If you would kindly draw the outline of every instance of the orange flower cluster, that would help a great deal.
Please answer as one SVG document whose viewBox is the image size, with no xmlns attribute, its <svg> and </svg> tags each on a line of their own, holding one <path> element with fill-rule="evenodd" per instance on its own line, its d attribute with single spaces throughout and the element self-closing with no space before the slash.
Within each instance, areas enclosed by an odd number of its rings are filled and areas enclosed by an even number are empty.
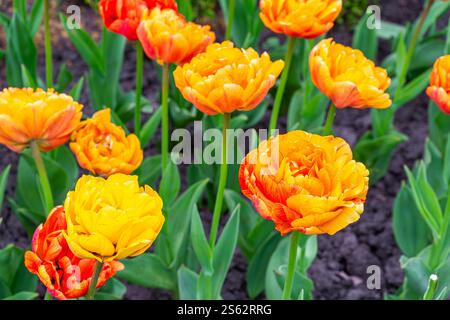
<svg viewBox="0 0 450 320">
<path fill-rule="evenodd" d="M 73 133 L 70 148 L 75 155 L 80 166 L 85 169 L 96 175 L 107 177 L 115 173 L 130 174 L 139 167 L 143 159 L 143 152 L 141 149 L 140 142 L 136 135 L 132 134 L 127 136 L 122 128 L 116 125 L 111 122 L 111 113 L 110 109 L 105 109 L 94 114 L 92 118 L 81 123 L 79 128 Z"/>
<path fill-rule="evenodd" d="M 92 259 L 81 259 L 74 255 L 68 246 L 63 234 L 67 229 L 64 207 L 60 206 L 55 208 L 49 215 L 45 223 L 39 226 L 34 233 L 32 243 L 32 251 L 27 251 L 25 255 L 25 265 L 30 272 L 37 275 L 41 281 L 47 288 L 49 293 L 54 297 L 61 300 L 78 298 L 86 295 L 91 282 L 91 278 L 93 273 L 96 260 Z M 119 261 L 105 262 L 97 283 L 97 288 L 102 286 L 119 271 L 123 269 L 123 265 Z"/>
<path fill-rule="evenodd" d="M 251 110 L 258 106 L 275 83 L 284 66 L 283 60 L 272 62 L 268 54 L 264 53 L 260 56 L 256 51 L 250 48 L 245 50 L 234 48 L 233 43 L 226 41 L 221 44 L 217 43 L 209 46 L 205 52 L 196 56 L 191 62 L 177 68 L 174 73 L 175 84 L 182 93 L 184 98 L 192 103 L 201 111 L 209 115 L 228 113 L 238 110 L 245 111 Z"/>
<path fill-rule="evenodd" d="M 445 114 L 450 114 L 450 54 L 445 56 L 441 57 L 435 62 L 432 73 L 430 79 L 430 85 L 426 91 L 428 95 L 439 107 Z"/>
<path fill-rule="evenodd" d="M 187 22 L 183 16 L 174 10 L 166 9 L 162 10 L 155 8 L 150 12 L 149 16 L 144 19 L 138 28 L 137 33 L 144 50 L 148 57 L 158 61 L 158 63 L 177 64 L 183 64 L 190 61 L 193 57 L 205 50 L 207 46 L 215 41 L 215 34 L 211 32 L 209 26 L 202 26 L 191 22 Z"/>
<path fill-rule="evenodd" d="M 363 164 L 353 160 L 351 148 L 343 139 L 330 136 L 324 137 L 301 131 L 293 131 L 261 143 L 258 148 L 249 153 L 242 162 L 239 173 L 239 181 L 244 195 L 250 199 L 257 210 L 263 218 L 274 221 L 277 230 L 283 235 L 295 230 L 308 234 L 317 234 L 326 233 L 332 235 L 359 219 L 364 210 L 364 204 L 368 190 L 369 173 Z"/>
<path fill-rule="evenodd" d="M 29 147 L 32 142 L 37 143 L 40 150 L 46 152 L 66 143 L 69 139 L 72 132 L 76 129 L 80 122 L 82 115 L 83 106 L 75 101 L 68 95 L 56 93 L 52 88 L 47 91 L 40 89 L 34 90 L 30 88 L 21 89 L 13 88 L 9 88 L 3 90 L 0 94 L 0 144 L 4 145 L 13 151 L 20 152 Z"/>
<path fill-rule="evenodd" d="M 362 52 L 336 43 L 331 38 L 323 40 L 314 47 L 310 55 L 309 63 L 312 80 L 319 90 L 330 98 L 337 108 L 351 107 L 360 109 L 369 108 L 385 109 L 391 106 L 392 102 L 389 95 L 385 92 L 390 85 L 391 81 L 385 69 L 375 66 L 374 62 L 366 58 Z"/>
<path fill-rule="evenodd" d="M 260 16 L 265 26 L 274 32 L 285 34 L 289 36 L 310 39 L 316 38 L 330 30 L 334 26 L 334 22 L 342 10 L 342 0 L 260 0 Z"/>
<path fill-rule="evenodd" d="M 138 39 L 136 31 L 143 17 L 155 7 L 162 8 L 169 8 L 177 11 L 177 3 L 173 0 L 101 0 L 99 3 L 99 11 L 106 27 L 111 31 L 125 36 L 128 40 L 133 41 L 139 40 Z"/>
</svg>

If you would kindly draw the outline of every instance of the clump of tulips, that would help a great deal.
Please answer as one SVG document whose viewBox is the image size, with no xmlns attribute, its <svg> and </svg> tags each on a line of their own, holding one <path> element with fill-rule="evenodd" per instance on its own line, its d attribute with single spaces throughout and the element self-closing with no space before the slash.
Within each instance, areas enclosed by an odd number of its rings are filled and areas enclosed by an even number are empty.
<svg viewBox="0 0 450 320">
<path fill-rule="evenodd" d="M 395 110 L 425 90 L 422 83 L 408 78 L 412 55 L 427 31 L 429 11 L 450 9 L 446 2 L 428 1 L 411 38 L 405 65 L 399 48 L 397 52 L 397 75 L 389 76 L 390 66 L 377 67 L 373 49 L 378 43 L 377 36 L 369 30 L 365 40 L 365 16 L 358 27 L 352 48 L 325 37 L 342 11 L 342 0 L 263 0 L 259 1 L 261 23 L 274 33 L 286 36 L 284 60 L 271 56 L 271 51 L 258 53 L 259 28 L 249 28 L 245 41 L 240 41 L 238 20 L 241 3 L 227 0 L 225 40 L 209 26 L 193 23 L 179 8 L 175 0 L 98 1 L 99 13 L 105 26 L 99 48 L 84 30 L 67 30 L 70 39 L 89 67 L 88 82 L 91 103 L 96 112 L 90 117 L 83 118 L 81 100 L 83 78 L 70 91 L 62 82 L 54 83 L 49 23 L 49 0 L 45 0 L 46 87 L 29 64 L 20 64 L 21 79 L 10 76 L 11 87 L 0 92 L 0 143 L 19 155 L 17 197 L 9 202 L 31 238 L 31 248 L 23 254 L 25 267 L 42 282 L 50 296 L 58 299 L 93 298 L 106 293 L 108 283 L 123 289 L 120 279 L 146 287 L 163 289 L 182 299 L 219 299 L 237 245 L 249 263 L 247 279 L 249 297 L 254 298 L 263 293 L 270 299 L 312 299 L 313 285 L 307 273 L 317 252 L 317 234 L 333 235 L 357 222 L 363 213 L 370 182 L 375 183 L 385 172 L 396 143 L 388 143 L 396 134 L 391 122 Z M 404 255 L 402 262 L 407 280 L 396 298 L 448 298 L 446 283 L 436 285 L 436 279 L 448 279 L 450 207 L 448 191 L 450 176 L 447 161 L 450 131 L 445 113 L 450 114 L 450 60 L 448 55 L 437 59 L 432 70 L 427 94 L 443 112 L 430 105 L 430 126 L 436 126 L 426 147 L 427 155 L 414 172 L 407 170 L 408 182 L 399 193 L 394 210 L 394 232 Z M 200 120 L 207 126 L 222 129 L 219 165 L 191 164 L 188 169 L 187 188 L 181 195 L 181 175 L 173 160 L 179 155 L 170 153 L 170 130 L 186 120 Z M 337 108 L 372 109 L 374 131 L 363 136 L 353 151 L 347 141 L 334 135 L 333 124 Z M 268 104 L 272 104 L 267 140 L 251 141 L 252 150 L 235 165 L 229 164 L 230 142 L 229 130 L 262 123 Z M 136 48 L 136 87 L 130 94 L 125 96 L 118 80 L 126 39 Z M 152 61 L 161 78 L 160 109 L 149 112 L 148 92 L 143 92 L 144 55 Z M 144 157 L 144 152 L 161 126 L 160 154 Z M 199 211 L 212 212 L 212 222 L 208 233 Z M 287 108 L 288 126 L 280 129 L 279 118 Z M 421 280 L 410 276 L 426 269 Z M 222 217 L 228 219 L 219 234 Z M 7 30 L 13 39 L 18 30 Z M 7 176 L 6 172 L 0 178 L 0 187 Z M 440 168 L 445 176 L 433 174 Z M 15 64 L 7 53 L 9 65 Z M 107 90 L 97 83 L 109 84 Z"/>
</svg>

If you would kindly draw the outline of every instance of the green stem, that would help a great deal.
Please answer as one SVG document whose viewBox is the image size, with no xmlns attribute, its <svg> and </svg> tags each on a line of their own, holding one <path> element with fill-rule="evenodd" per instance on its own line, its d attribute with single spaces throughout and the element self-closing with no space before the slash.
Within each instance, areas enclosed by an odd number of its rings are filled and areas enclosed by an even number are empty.
<svg viewBox="0 0 450 320">
<path fill-rule="evenodd" d="M 229 127 L 231 118 L 231 114 L 227 113 L 223 115 L 222 143 L 222 161 L 220 169 L 220 177 L 218 190 L 214 209 L 210 235 L 210 244 L 211 248 L 214 248 L 218 230 L 222 209 L 225 187 L 226 189 L 228 167 L 227 166 L 227 130 Z"/>
<path fill-rule="evenodd" d="M 432 274 L 429 279 L 428 286 L 426 291 L 423 297 L 423 300 L 433 300 L 434 296 L 435 296 L 437 287 L 438 285 L 438 277 L 434 274 Z"/>
<path fill-rule="evenodd" d="M 49 181 L 44 163 L 40 152 L 39 147 L 36 142 L 31 142 L 30 146 L 32 153 L 36 166 L 40 180 L 41 185 L 44 198 L 44 206 L 47 211 L 47 215 L 53 209 L 54 205 L 53 197 Z"/>
<path fill-rule="evenodd" d="M 444 216 L 440 226 L 439 237 L 431 248 L 429 258 L 429 265 L 432 270 L 437 269 L 441 263 L 441 262 L 445 261 L 447 255 L 448 249 L 446 244 L 450 235 L 450 196 L 447 200 L 447 204 Z"/>
<path fill-rule="evenodd" d="M 94 271 L 92 276 L 91 281 L 86 298 L 88 300 L 93 300 L 94 298 L 95 293 L 98 281 L 99 276 L 104 264 L 103 262 L 99 262 L 97 260 L 94 269 Z"/>
<path fill-rule="evenodd" d="M 169 64 L 164 64 L 162 68 L 163 69 L 162 78 L 162 171 L 163 173 L 168 164 L 169 160 L 169 107 L 168 103 L 169 87 L 169 71 L 170 67 Z"/>
<path fill-rule="evenodd" d="M 334 104 L 332 102 L 329 108 L 327 118 L 324 126 L 323 135 L 329 135 L 333 134 L 333 130 L 332 128 L 336 112 L 336 108 Z"/>
<path fill-rule="evenodd" d="M 277 91 L 273 108 L 270 121 L 269 130 L 269 135 L 272 135 L 274 129 L 276 129 L 279 115 L 284 93 L 286 86 L 287 82 L 295 46 L 295 37 L 289 37 L 288 44 L 288 50 L 285 57 L 285 66 L 281 78 L 279 86 Z"/>
<path fill-rule="evenodd" d="M 435 0 L 430 0 L 425 8 L 422 12 L 420 19 L 415 30 L 408 48 L 407 55 L 404 61 L 398 80 L 398 85 L 394 97 L 394 101 L 396 97 L 398 97 L 405 83 L 407 75 L 411 62 L 420 34 L 424 24 L 433 4 L 434 4 Z"/>
<path fill-rule="evenodd" d="M 226 29 L 225 40 L 230 40 L 232 32 L 234 19 L 235 9 L 235 0 L 229 0 L 228 7 L 228 18 L 227 25 Z"/>
<path fill-rule="evenodd" d="M 136 86 L 135 109 L 135 134 L 140 138 L 141 126 L 141 102 L 142 90 L 143 68 L 143 63 L 144 59 L 143 54 L 143 49 L 140 43 L 136 41 Z"/>
<path fill-rule="evenodd" d="M 49 0 L 45 0 L 44 4 L 45 18 L 44 16 L 45 22 L 45 48 L 46 70 L 46 81 L 47 89 L 53 87 L 53 70 L 52 53 L 52 49 L 50 29 L 50 15 Z"/>
<path fill-rule="evenodd" d="M 299 233 L 296 231 L 294 231 L 291 236 L 290 242 L 289 255 L 288 265 L 288 269 L 286 277 L 285 284 L 282 297 L 283 300 L 291 300 L 291 295 L 293 282 L 294 278 L 296 262 L 297 258 L 297 251 L 298 247 Z"/>
</svg>

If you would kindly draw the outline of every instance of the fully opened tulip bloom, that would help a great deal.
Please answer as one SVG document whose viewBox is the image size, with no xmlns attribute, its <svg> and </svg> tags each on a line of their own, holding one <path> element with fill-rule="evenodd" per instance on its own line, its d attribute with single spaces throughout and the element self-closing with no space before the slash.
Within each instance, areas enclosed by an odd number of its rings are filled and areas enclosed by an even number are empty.
<svg viewBox="0 0 450 320">
<path fill-rule="evenodd" d="M 289 36 L 310 39 L 316 38 L 330 30 L 334 26 L 334 22 L 342 10 L 342 0 L 260 0 L 260 16 L 265 26 L 276 33 L 281 33 Z"/>
<path fill-rule="evenodd" d="M 325 137 L 301 131 L 292 131 L 286 134 L 276 137 L 261 143 L 258 148 L 249 153 L 242 162 L 239 173 L 239 180 L 243 194 L 250 199 L 257 210 L 263 218 L 273 221 L 277 230 L 283 235 L 295 230 L 308 234 L 317 234 L 326 233 L 332 235 L 359 219 L 363 212 L 364 204 L 368 190 L 368 171 L 363 164 L 353 160 L 351 148 L 343 139 L 330 136 Z"/>
<path fill-rule="evenodd" d="M 210 45 L 205 52 L 195 57 L 191 62 L 177 68 L 174 73 L 175 84 L 181 92 L 184 98 L 192 103 L 201 111 L 209 115 L 231 113 L 237 110 L 244 111 L 252 110 L 260 104 L 275 83 L 284 66 L 284 62 L 280 60 L 272 62 L 267 52 L 260 55 L 254 50 L 250 48 L 245 50 L 235 48 L 231 42 L 227 41 Z"/>
<path fill-rule="evenodd" d="M 310 55 L 309 63 L 312 80 L 322 93 L 329 97 L 337 108 L 353 107 L 358 109 L 369 108 L 384 109 L 390 107 L 392 103 L 389 94 L 386 93 L 391 81 L 385 69 L 375 66 L 374 62 L 366 58 L 362 52 L 342 45 L 334 42 L 333 39 L 327 39 L 322 41 L 314 47 Z"/>
<path fill-rule="evenodd" d="M 152 59 L 157 61 L 161 64 L 182 64 L 188 62 L 195 56 L 205 50 L 207 46 L 215 41 L 215 34 L 211 32 L 209 26 L 202 26 L 191 22 L 187 22 L 183 16 L 174 10 L 154 8 L 151 12 L 149 16 L 143 20 L 138 29 L 137 34 L 147 56 Z"/>
<path fill-rule="evenodd" d="M 63 234 L 67 228 L 64 207 L 60 206 L 55 208 L 49 215 L 45 223 L 40 225 L 35 232 L 32 241 L 32 250 L 25 253 L 25 265 L 30 272 L 37 275 L 41 281 L 47 288 L 49 293 L 54 297 L 58 299 L 72 299 L 81 297 L 86 295 L 91 282 L 91 278 L 93 273 L 96 260 L 90 259 L 81 259 L 74 255 L 68 246 Z M 120 262 L 114 261 L 104 264 L 97 283 L 97 289 L 106 283 L 108 279 L 114 276 L 116 272 L 122 270 L 124 266 Z"/>
<path fill-rule="evenodd" d="M 63 94 L 59 94 L 51 89 L 47 91 L 40 89 L 34 90 L 30 88 L 23 89 L 11 88 L 3 90 L 0 94 L 0 144 L 4 145 L 13 151 L 20 152 L 29 147 L 32 142 L 36 143 L 39 149 L 44 152 L 49 151 L 67 142 L 70 138 L 70 136 L 79 124 L 82 116 L 82 105 L 74 101 L 70 96 Z"/>
<path fill-rule="evenodd" d="M 119 174 L 115 174 L 106 179 L 89 176 L 82 176 L 77 183 L 74 191 L 68 193 L 64 206 L 67 220 L 67 232 L 65 236 L 70 247 L 75 254 L 81 258 L 94 259 L 100 262 L 107 262 L 136 256 L 145 252 L 151 245 L 158 235 L 164 222 L 162 211 L 163 204 L 159 195 L 148 186 L 140 187 L 138 183 L 138 177 Z"/>
<path fill-rule="evenodd" d="M 445 56 L 441 57 L 435 62 L 432 73 L 430 79 L 430 85 L 427 89 L 427 93 L 430 98 L 435 102 L 444 113 L 450 114 L 450 54 Z"/>
<path fill-rule="evenodd" d="M 110 109 L 105 109 L 94 114 L 92 118 L 82 122 L 78 130 L 73 133 L 70 148 L 75 155 L 81 167 L 88 170 L 93 174 L 106 177 L 116 173 L 130 174 L 139 167 L 143 159 L 143 152 L 141 148 L 139 139 L 133 134 L 127 135 L 121 127 L 116 125 L 111 122 L 111 113 Z"/>
<path fill-rule="evenodd" d="M 99 3 L 99 11 L 106 27 L 111 31 L 125 36 L 128 40 L 133 41 L 139 40 L 138 39 L 136 31 L 144 15 L 156 7 L 163 8 L 169 8 L 177 10 L 177 3 L 173 0 L 101 0 Z"/>
</svg>

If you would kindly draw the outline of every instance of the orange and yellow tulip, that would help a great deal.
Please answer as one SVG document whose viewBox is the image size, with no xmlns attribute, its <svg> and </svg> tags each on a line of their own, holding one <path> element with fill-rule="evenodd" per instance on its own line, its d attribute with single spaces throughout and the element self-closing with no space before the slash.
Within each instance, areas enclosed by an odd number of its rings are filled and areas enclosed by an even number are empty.
<svg viewBox="0 0 450 320">
<path fill-rule="evenodd" d="M 80 166 L 95 175 L 106 177 L 116 173 L 130 174 L 139 167 L 143 159 L 143 152 L 141 148 L 140 142 L 136 135 L 132 134 L 127 136 L 122 128 L 116 125 L 111 122 L 111 113 L 110 109 L 105 109 L 94 114 L 92 118 L 81 123 L 79 128 L 73 133 L 70 145 L 71 150 L 75 155 Z"/>
<path fill-rule="evenodd" d="M 334 26 L 334 22 L 342 10 L 342 0 L 260 0 L 260 17 L 266 27 L 276 33 L 285 34 L 289 36 L 310 39 L 316 38 L 329 31 Z"/>
<path fill-rule="evenodd" d="M 435 62 L 432 73 L 430 79 L 430 86 L 426 89 L 427 94 L 438 106 L 445 114 L 450 114 L 450 55 L 446 55 L 441 57 Z"/>
<path fill-rule="evenodd" d="M 161 64 L 183 64 L 190 61 L 193 57 L 205 50 L 207 46 L 215 41 L 215 34 L 210 30 L 210 26 L 202 26 L 191 22 L 187 22 L 183 16 L 174 10 L 168 9 L 161 10 L 155 7 L 150 13 L 140 24 L 137 31 L 138 37 L 147 56 Z"/>
<path fill-rule="evenodd" d="M 84 176 L 79 179 L 74 190 L 68 193 L 64 206 L 66 214 L 67 230 L 65 237 L 71 250 L 80 258 L 95 259 L 100 262 L 107 262 L 137 256 L 145 252 L 151 245 L 159 234 L 165 220 L 162 211 L 163 203 L 159 195 L 149 186 L 140 187 L 138 183 L 138 177 L 119 174 L 115 174 L 105 179 L 100 177 Z"/>
<path fill-rule="evenodd" d="M 337 108 L 353 107 L 358 109 L 369 108 L 384 109 L 393 105 L 389 95 L 386 91 L 390 85 L 391 81 L 385 69 L 375 66 L 374 62 L 366 58 L 361 51 L 336 43 L 331 39 L 326 39 L 317 44 L 313 49 L 310 55 L 309 64 L 312 80 L 314 84 L 318 87 L 320 91 L 330 98 Z"/>
<path fill-rule="evenodd" d="M 184 98 L 193 104 L 202 112 L 209 115 L 231 113 L 236 110 L 248 111 L 257 107 L 266 96 L 269 90 L 275 85 L 276 81 L 284 66 L 284 62 L 280 60 L 272 62 L 268 54 L 264 53 L 260 56 L 256 51 L 250 48 L 246 50 L 235 48 L 232 42 L 227 41 L 210 45 L 205 52 L 195 57 L 191 62 L 177 68 L 174 73 L 175 84 L 181 92 Z"/>
<path fill-rule="evenodd" d="M 82 115 L 82 105 L 74 101 L 70 96 L 63 94 L 58 94 L 54 90 L 50 89 L 46 91 L 39 89 L 34 90 L 30 88 L 21 89 L 15 88 L 8 88 L 0 92 L 0 143 L 15 152 L 20 152 L 29 147 L 31 142 L 36 143 L 41 151 L 47 152 L 65 143 L 69 140 L 72 133 L 79 125 Z"/>
<path fill-rule="evenodd" d="M 105 25 L 110 31 L 123 35 L 130 41 L 134 41 L 138 40 L 137 34 L 136 32 L 143 16 L 156 7 L 177 10 L 177 4 L 175 0 L 101 0 L 99 3 L 99 11 Z"/>
<path fill-rule="evenodd" d="M 325 137 L 308 133 L 303 131 L 292 131 L 287 134 L 272 138 L 261 143 L 258 148 L 249 153 L 242 162 L 239 173 L 239 180 L 243 194 L 251 200 L 254 206 L 263 218 L 273 221 L 277 230 L 283 235 L 295 230 L 308 234 L 319 234 L 326 233 L 332 235 L 359 219 L 363 211 L 368 189 L 369 173 L 363 164 L 353 160 L 352 151 L 350 147 L 343 139 L 330 136 Z"/>
<path fill-rule="evenodd" d="M 30 272 L 37 275 L 52 296 L 61 300 L 79 298 L 87 294 L 96 261 L 91 259 L 81 259 L 74 255 L 68 246 L 63 234 L 67 228 L 64 208 L 61 206 L 55 208 L 49 215 L 45 223 L 40 225 L 36 230 L 33 236 L 32 243 L 32 251 L 27 251 L 25 255 L 25 265 Z M 123 269 L 123 265 L 119 262 L 114 261 L 104 264 L 97 283 L 97 288 L 102 286 L 119 271 Z"/>
</svg>

